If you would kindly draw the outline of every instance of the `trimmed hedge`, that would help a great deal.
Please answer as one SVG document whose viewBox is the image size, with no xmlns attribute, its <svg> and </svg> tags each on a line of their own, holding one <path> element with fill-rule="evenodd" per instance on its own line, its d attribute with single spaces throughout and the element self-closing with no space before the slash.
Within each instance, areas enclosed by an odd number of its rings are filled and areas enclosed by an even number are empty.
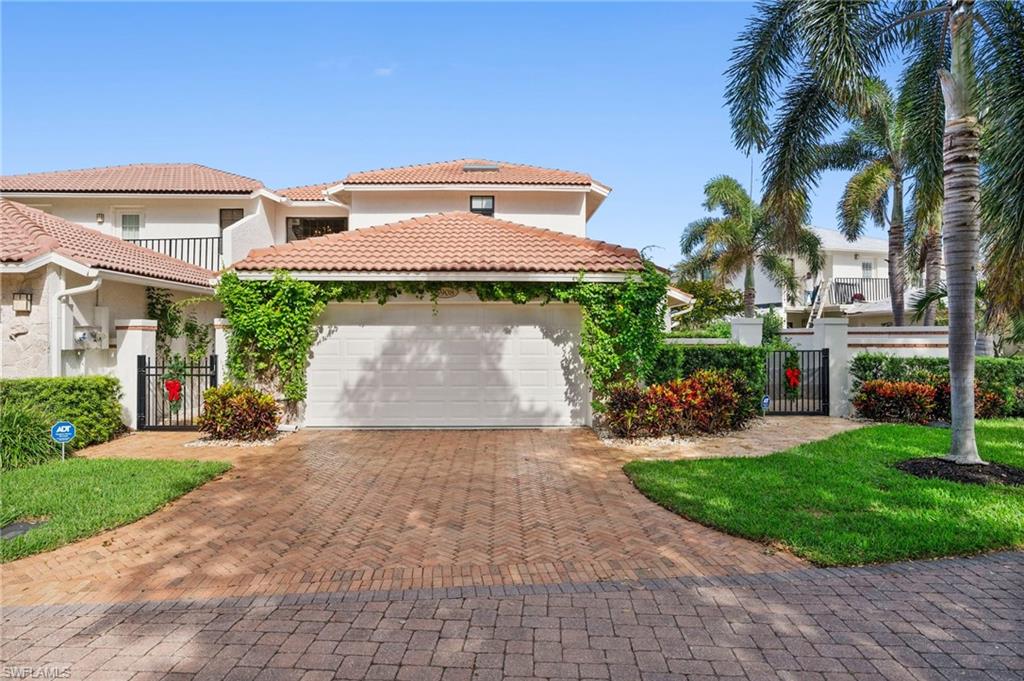
<svg viewBox="0 0 1024 681">
<path fill-rule="evenodd" d="M 10 379 L 0 381 L 0 401 L 4 406 L 17 405 L 32 408 L 44 417 L 50 425 L 60 420 L 71 421 L 76 427 L 76 437 L 67 446 L 72 450 L 107 441 L 123 430 L 120 401 L 121 387 L 117 378 L 106 376 Z"/>
<path fill-rule="evenodd" d="M 850 370 L 855 380 L 854 389 L 859 389 L 861 383 L 872 380 L 908 381 L 939 385 L 949 382 L 949 361 L 944 358 L 918 357 L 898 357 L 875 353 L 860 353 L 851 361 Z M 1004 416 L 1024 417 L 1024 358 L 1003 358 L 977 357 L 975 375 L 977 389 L 995 393 L 1005 402 Z"/>
<path fill-rule="evenodd" d="M 673 380 L 689 378 L 701 370 L 719 370 L 728 372 L 741 398 L 738 419 L 745 420 L 760 415 L 760 403 L 766 389 L 766 365 L 767 349 L 760 347 L 743 346 L 736 344 L 712 346 L 704 345 L 689 346 L 664 344 L 655 360 L 649 383 L 654 384 L 667 383 Z"/>
</svg>

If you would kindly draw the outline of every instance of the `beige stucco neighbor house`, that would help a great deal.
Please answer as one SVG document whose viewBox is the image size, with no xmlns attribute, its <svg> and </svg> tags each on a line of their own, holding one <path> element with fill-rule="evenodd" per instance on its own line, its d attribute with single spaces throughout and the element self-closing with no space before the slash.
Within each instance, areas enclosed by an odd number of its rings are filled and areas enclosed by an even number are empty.
<svg viewBox="0 0 1024 681">
<path fill-rule="evenodd" d="M 233 267 L 242 277 L 261 278 L 280 268 L 310 280 L 567 281 L 583 276 L 593 281 L 619 281 L 642 265 L 638 251 L 587 239 L 587 222 L 611 191 L 584 173 L 475 159 L 460 160 L 353 173 L 339 181 L 273 190 L 254 179 L 194 164 L 146 164 L 1 177 L 0 190 L 11 217 L 2 223 L 5 244 L 9 234 L 35 234 L 43 241 L 4 253 L 0 268 L 0 319 L 3 323 L 3 376 L 131 372 L 112 344 L 112 320 L 144 318 L 144 286 L 164 287 L 181 295 L 209 291 L 218 272 Z M 425 301 L 330 305 L 320 322 L 320 339 L 313 349 L 308 372 L 310 387 L 303 423 L 318 426 L 559 426 L 589 423 L 589 390 L 579 359 L 580 311 L 574 304 L 516 305 L 481 301 L 461 293 L 442 299 L 436 307 Z M 114 259 L 67 255 L 68 249 L 85 251 L 98 245 Z M 689 303 L 687 295 L 670 289 L 666 297 L 670 306 Z M 31 293 L 32 310 L 18 309 L 17 294 Z M 144 260 L 163 269 L 124 265 Z M 202 314 L 212 321 L 217 309 L 210 304 Z M 106 336 L 94 342 L 94 329 L 106 329 Z M 51 239 L 58 231 L 73 243 Z"/>
</svg>

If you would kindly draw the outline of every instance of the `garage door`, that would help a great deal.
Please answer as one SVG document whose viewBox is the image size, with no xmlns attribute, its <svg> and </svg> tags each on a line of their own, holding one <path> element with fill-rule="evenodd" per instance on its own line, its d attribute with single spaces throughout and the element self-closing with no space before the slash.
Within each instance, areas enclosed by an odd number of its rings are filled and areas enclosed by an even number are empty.
<svg viewBox="0 0 1024 681">
<path fill-rule="evenodd" d="M 578 351 L 580 323 L 579 307 L 565 304 L 527 305 L 442 301 L 435 310 L 431 303 L 335 304 L 325 311 L 308 370 L 308 392 L 305 421 L 307 426 L 406 427 L 569 426 L 588 422 L 589 395 Z"/>
</svg>

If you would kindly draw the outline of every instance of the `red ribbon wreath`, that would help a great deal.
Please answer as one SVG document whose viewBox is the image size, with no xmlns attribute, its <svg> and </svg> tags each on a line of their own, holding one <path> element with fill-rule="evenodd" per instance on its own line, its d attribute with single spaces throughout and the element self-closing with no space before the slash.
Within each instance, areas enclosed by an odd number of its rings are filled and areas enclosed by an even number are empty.
<svg viewBox="0 0 1024 681">
<path fill-rule="evenodd" d="M 176 379 L 169 379 L 165 381 L 164 386 L 167 393 L 168 401 L 172 403 L 178 402 L 181 398 L 181 392 L 182 384 L 180 380 Z"/>
<path fill-rule="evenodd" d="M 785 371 L 788 387 L 792 388 L 796 388 L 800 385 L 801 370 L 798 368 L 787 368 Z"/>
</svg>

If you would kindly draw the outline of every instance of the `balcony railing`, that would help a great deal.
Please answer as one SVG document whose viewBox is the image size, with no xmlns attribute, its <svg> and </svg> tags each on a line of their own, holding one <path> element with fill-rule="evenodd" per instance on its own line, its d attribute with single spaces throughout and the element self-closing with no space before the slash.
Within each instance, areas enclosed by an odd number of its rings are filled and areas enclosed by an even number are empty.
<svg viewBox="0 0 1024 681">
<path fill-rule="evenodd" d="M 221 269 L 222 253 L 222 237 L 185 237 L 183 238 L 159 238 L 125 239 L 126 241 L 163 254 L 185 261 L 197 266 L 216 271 Z"/>
<path fill-rule="evenodd" d="M 828 289 L 828 304 L 835 305 L 843 305 L 855 302 L 875 302 L 890 299 L 889 278 L 833 278 Z"/>
</svg>

